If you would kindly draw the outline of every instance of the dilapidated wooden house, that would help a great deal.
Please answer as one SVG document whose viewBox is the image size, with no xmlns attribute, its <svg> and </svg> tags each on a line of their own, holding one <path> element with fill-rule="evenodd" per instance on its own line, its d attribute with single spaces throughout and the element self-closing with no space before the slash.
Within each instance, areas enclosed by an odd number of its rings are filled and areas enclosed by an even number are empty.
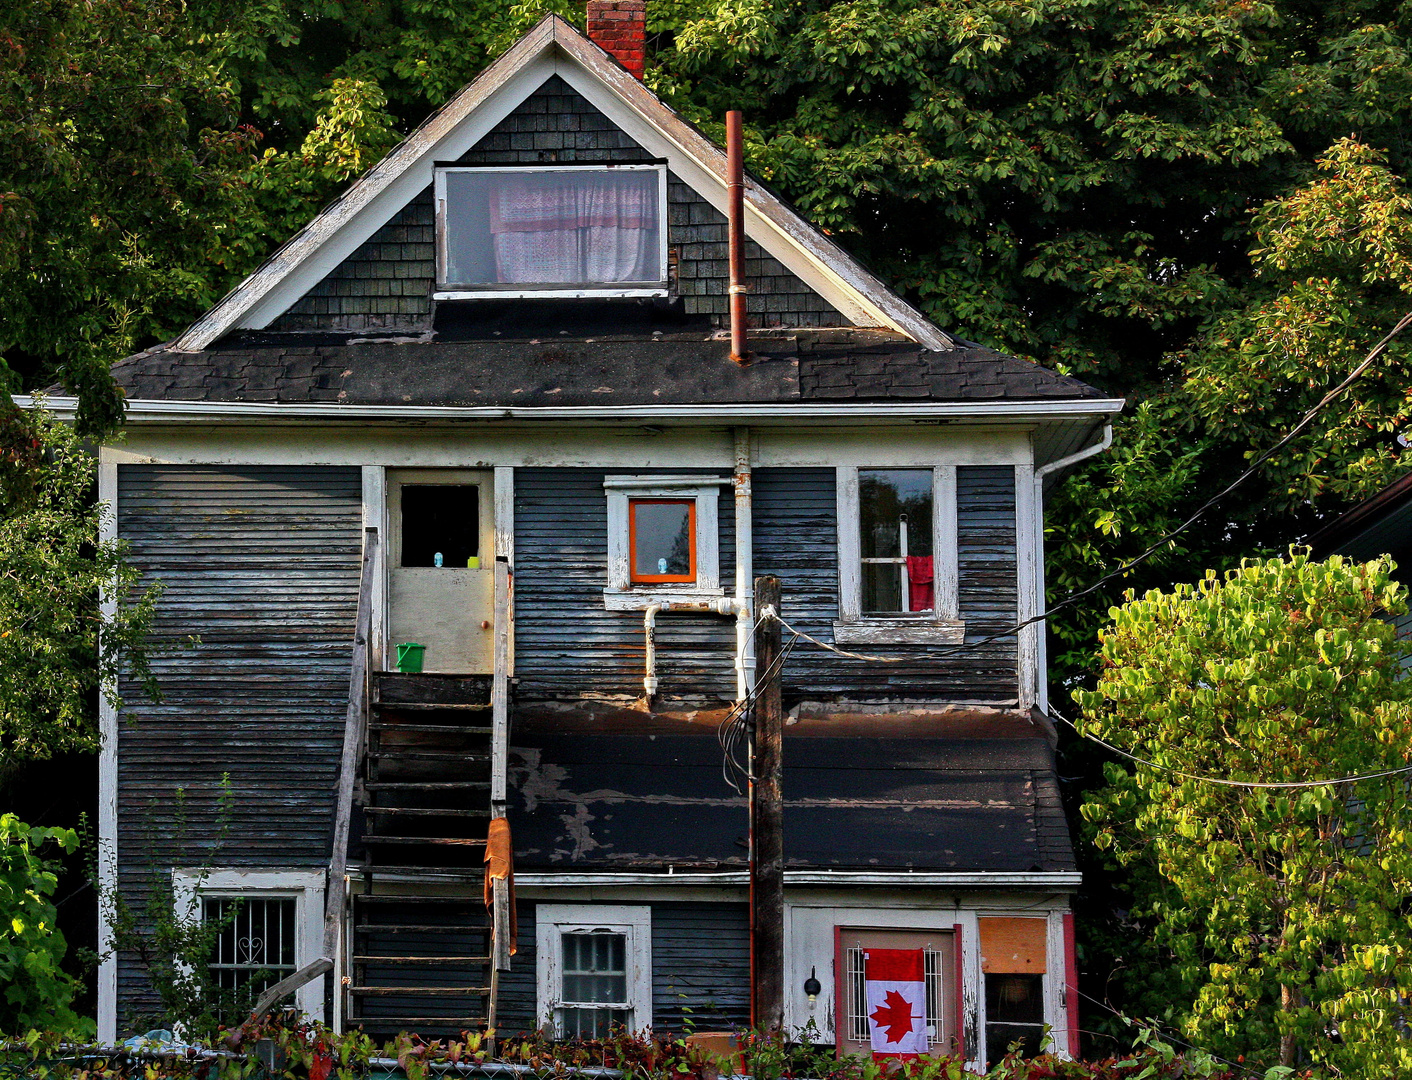
<svg viewBox="0 0 1412 1080">
<path fill-rule="evenodd" d="M 744 180 L 742 279 L 730 287 L 727 156 L 640 83 L 641 2 L 593 0 L 588 34 L 547 17 L 177 340 L 119 363 L 129 416 L 124 438 L 101 450 L 101 492 L 147 581 L 162 582 L 158 705 L 130 689 L 122 718 L 106 713 L 101 796 L 102 875 L 138 909 L 158 880 L 211 919 L 243 902 L 211 961 L 223 979 L 281 978 L 328 954 L 335 968 L 297 990 L 299 1006 L 338 1025 L 439 1035 L 493 1020 L 501 1032 L 547 1026 L 564 1035 L 630 1028 L 725 1028 L 748 1023 L 747 805 L 739 790 L 740 709 L 756 678 L 750 631 L 753 578 L 778 575 L 785 619 L 835 652 L 800 638 L 784 663 L 786 1021 L 844 1049 L 867 1047 L 861 956 L 870 945 L 925 949 L 929 1045 L 983 1060 L 1049 1026 L 1060 1051 L 1075 1045 L 1074 942 L 1069 900 L 1079 881 L 1057 789 L 1040 626 L 1008 632 L 1041 606 L 1044 495 L 1072 463 L 1103 448 L 1120 403 L 1086 385 L 942 332 L 758 182 Z M 101 1035 L 123 1034 L 154 1002 L 142 964 L 119 953 L 100 970 Z M 510 889 L 483 901 L 488 820 L 508 817 L 518 935 L 510 957 Z M 745 297 L 745 363 L 731 358 L 730 307 Z"/>
</svg>

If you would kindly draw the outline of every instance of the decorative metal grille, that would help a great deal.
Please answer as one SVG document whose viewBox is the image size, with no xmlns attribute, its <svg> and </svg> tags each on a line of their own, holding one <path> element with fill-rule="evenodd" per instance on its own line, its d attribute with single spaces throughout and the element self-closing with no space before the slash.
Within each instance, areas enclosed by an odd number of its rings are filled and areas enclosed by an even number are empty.
<svg viewBox="0 0 1412 1080">
<path fill-rule="evenodd" d="M 223 991 L 240 991 L 259 993 L 297 970 L 295 925 L 297 901 L 292 897 L 202 897 L 202 921 L 224 923 L 216 940 L 209 968 L 216 985 Z"/>
<path fill-rule="evenodd" d="M 845 997 L 847 1038 L 855 1042 L 870 1043 L 870 1035 L 866 1007 L 866 977 L 865 948 L 856 946 L 845 949 Z M 934 1048 L 940 1043 L 941 1015 L 944 998 L 942 952 L 935 950 L 924 950 L 926 1027 L 929 1048 Z"/>
</svg>

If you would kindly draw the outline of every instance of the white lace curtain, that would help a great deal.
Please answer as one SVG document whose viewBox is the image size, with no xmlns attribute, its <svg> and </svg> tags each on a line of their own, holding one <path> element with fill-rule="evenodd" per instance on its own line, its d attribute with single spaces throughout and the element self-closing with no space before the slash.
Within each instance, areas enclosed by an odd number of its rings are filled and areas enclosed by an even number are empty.
<svg viewBox="0 0 1412 1080">
<path fill-rule="evenodd" d="M 614 171 L 587 170 L 568 172 L 500 174 L 490 193 L 489 212 L 497 281 L 501 283 L 597 284 L 658 281 L 661 277 L 658 173 L 654 170 Z"/>
</svg>

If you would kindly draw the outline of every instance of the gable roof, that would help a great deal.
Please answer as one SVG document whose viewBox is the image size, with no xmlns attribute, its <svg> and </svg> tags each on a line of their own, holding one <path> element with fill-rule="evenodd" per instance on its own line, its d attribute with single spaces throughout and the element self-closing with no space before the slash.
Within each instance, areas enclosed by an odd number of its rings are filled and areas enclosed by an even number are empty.
<svg viewBox="0 0 1412 1080">
<path fill-rule="evenodd" d="M 604 51 L 557 15 L 545 18 L 350 187 L 336 200 L 171 344 L 175 350 L 204 351 L 233 329 L 264 329 L 317 284 L 431 182 L 435 162 L 459 158 L 550 77 L 558 75 L 653 154 L 667 160 L 671 169 L 719 211 L 726 211 L 726 154 L 678 115 Z M 956 343 L 774 194 L 747 175 L 744 195 L 746 235 L 857 325 L 892 329 L 931 351 L 951 350 Z"/>
</svg>

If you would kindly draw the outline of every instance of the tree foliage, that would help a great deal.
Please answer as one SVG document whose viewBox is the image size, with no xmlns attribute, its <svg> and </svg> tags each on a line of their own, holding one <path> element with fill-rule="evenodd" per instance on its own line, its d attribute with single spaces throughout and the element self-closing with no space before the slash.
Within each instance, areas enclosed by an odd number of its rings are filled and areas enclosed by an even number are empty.
<svg viewBox="0 0 1412 1080">
<path fill-rule="evenodd" d="M 1407 613 L 1405 590 L 1392 579 L 1389 559 L 1359 565 L 1335 556 L 1322 564 L 1297 551 L 1285 559 L 1251 560 L 1226 574 L 1127 600 L 1101 637 L 1102 670 L 1095 691 L 1078 691 L 1083 730 L 1139 758 L 1106 767 L 1107 784 L 1082 806 L 1095 841 L 1131 873 L 1135 911 L 1151 918 L 1170 963 L 1171 985 L 1185 1035 L 1218 1053 L 1266 1066 L 1310 1060 L 1336 1076 L 1375 1078 L 1412 1071 L 1412 1049 L 1404 1034 L 1412 990 L 1412 917 L 1404 899 L 1412 894 L 1412 682 L 1403 677 L 1412 649 L 1389 620 Z M 1389 772 L 1353 782 L 1288 788 L 1230 787 L 1204 778 L 1278 784 Z"/>
<path fill-rule="evenodd" d="M 125 542 L 104 535 L 102 518 L 112 510 L 94 499 L 94 460 L 70 429 L 40 412 L 35 421 L 43 457 L 32 475 L 33 489 L 29 502 L 9 504 L 0 520 L 0 779 L 22 763 L 66 752 L 98 750 L 101 739 L 94 705 L 100 692 L 115 704 L 118 675 L 126 674 L 155 694 L 143 643 L 152 620 L 157 588 L 138 589 L 138 572 L 125 558 Z M 101 606 L 105 591 L 114 602 L 106 620 Z"/>
<path fill-rule="evenodd" d="M 81 1019 L 70 1006 L 81 984 L 60 967 L 67 945 L 56 925 L 56 911 L 52 898 L 58 879 L 57 865 L 45 858 L 44 848 L 56 847 L 71 854 L 78 846 L 78 837 L 72 830 L 38 828 L 21 823 L 12 813 L 0 815 L 0 930 L 0 1034 L 14 1035 L 38 1028 L 73 1035 L 92 1035 L 92 1022 Z"/>
</svg>

